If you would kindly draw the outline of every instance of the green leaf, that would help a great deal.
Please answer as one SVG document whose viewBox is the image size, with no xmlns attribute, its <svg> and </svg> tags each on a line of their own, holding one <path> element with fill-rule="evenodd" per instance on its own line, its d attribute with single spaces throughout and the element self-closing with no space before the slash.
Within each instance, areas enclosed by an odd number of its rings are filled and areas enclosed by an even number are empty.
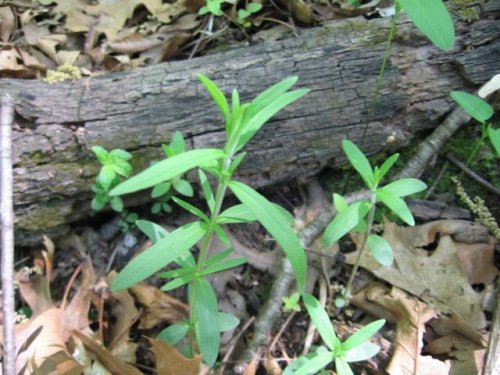
<svg viewBox="0 0 500 375">
<path fill-rule="evenodd" d="M 380 350 L 378 346 L 370 342 L 366 342 L 358 346 L 345 352 L 344 359 L 348 362 L 355 362 L 364 361 L 376 355 Z"/>
<path fill-rule="evenodd" d="M 347 208 L 348 207 L 348 203 L 347 202 L 341 195 L 334 193 L 333 196 L 333 200 L 334 206 L 337 211 L 337 212 L 341 212 Z"/>
<path fill-rule="evenodd" d="M 404 201 L 396 195 L 393 194 L 388 191 L 384 190 L 377 190 L 376 195 L 377 199 L 381 201 L 390 209 L 400 218 L 410 226 L 414 226 L 415 222 L 410 210 Z"/>
<path fill-rule="evenodd" d="M 194 195 L 194 191 L 190 183 L 183 179 L 174 180 L 176 179 L 173 180 L 173 186 L 176 191 L 181 194 L 188 197 L 192 197 Z"/>
<path fill-rule="evenodd" d="M 192 246 L 202 238 L 205 233 L 205 226 L 200 222 L 193 222 L 180 227 L 166 236 L 149 248 L 132 259 L 118 275 L 113 280 L 111 284 L 112 291 L 116 291 L 125 289 L 147 278 L 171 262 L 180 257 L 183 253 L 188 251 Z"/>
<path fill-rule="evenodd" d="M 336 357 L 335 360 L 335 365 L 336 371 L 338 375 L 354 375 L 349 365 L 346 360 L 342 357 Z"/>
<path fill-rule="evenodd" d="M 235 258 L 231 258 L 209 266 L 204 269 L 202 273 L 204 275 L 212 274 L 215 273 L 223 271 L 229 269 L 237 267 L 246 263 L 247 263 L 247 259 L 243 257 L 237 257 Z"/>
<path fill-rule="evenodd" d="M 115 149 L 111 151 L 109 155 L 114 158 L 117 159 L 124 161 L 130 160 L 132 157 L 132 155 L 128 152 L 124 150 L 120 149 Z"/>
<path fill-rule="evenodd" d="M 309 360 L 303 365 L 294 372 L 294 375 L 306 375 L 315 374 L 322 369 L 326 367 L 329 363 L 333 361 L 333 354 L 330 352 L 323 352 L 317 354 Z"/>
<path fill-rule="evenodd" d="M 160 202 L 155 202 L 151 208 L 151 213 L 156 215 L 160 213 L 162 209 L 162 206 Z"/>
<path fill-rule="evenodd" d="M 358 225 L 370 210 L 371 204 L 367 201 L 361 201 L 353 204 L 337 214 L 331 223 L 327 227 L 324 232 L 323 241 L 324 245 L 329 245 L 337 241 L 346 234 Z"/>
<path fill-rule="evenodd" d="M 208 223 L 211 219 L 199 209 L 177 197 L 172 197 L 172 200 L 187 211 L 198 217 L 204 221 Z"/>
<path fill-rule="evenodd" d="M 138 220 L 136 223 L 137 227 L 152 241 L 156 243 L 157 242 L 162 239 L 170 233 L 167 230 L 161 226 L 153 222 L 145 220 Z"/>
<path fill-rule="evenodd" d="M 299 291 L 304 291 L 307 275 L 307 258 L 300 242 L 293 230 L 284 218 L 282 213 L 270 202 L 264 197 L 250 187 L 240 182 L 232 181 L 228 185 L 237 197 L 247 208 L 251 212 L 257 217 L 259 221 L 264 227 L 274 238 L 278 242 L 290 261 L 296 278 Z"/>
<path fill-rule="evenodd" d="M 496 151 L 498 157 L 499 156 L 500 158 L 500 129 L 494 129 L 490 127 L 488 129 L 488 135 L 490 140 Z"/>
<path fill-rule="evenodd" d="M 172 345 L 175 345 L 185 337 L 189 329 L 189 325 L 186 322 L 173 324 L 163 330 L 158 334 L 158 338 Z"/>
<path fill-rule="evenodd" d="M 166 292 L 173 290 L 181 286 L 185 285 L 189 283 L 194 279 L 198 277 L 198 275 L 195 271 L 186 275 L 181 276 L 174 279 L 169 282 L 161 287 L 160 290 Z"/>
<path fill-rule="evenodd" d="M 232 162 L 230 167 L 228 171 L 230 176 L 233 175 L 233 174 L 236 169 L 240 164 L 243 160 L 246 155 L 246 152 L 243 152 L 237 155 L 236 156 Z"/>
<path fill-rule="evenodd" d="M 119 175 L 123 176 L 123 177 L 127 178 L 129 177 L 131 172 L 132 172 L 132 166 L 126 161 L 119 159 L 115 159 L 112 164 L 110 164 L 115 172 Z"/>
<path fill-rule="evenodd" d="M 376 333 L 383 327 L 386 322 L 384 319 L 380 319 L 369 324 L 363 327 L 341 344 L 341 347 L 345 352 L 358 346 L 366 342 Z"/>
<path fill-rule="evenodd" d="M 107 201 L 105 197 L 104 197 L 100 194 L 98 194 L 92 199 L 91 204 L 91 208 L 96 211 L 100 211 L 105 205 Z"/>
<path fill-rule="evenodd" d="M 213 223 L 212 228 L 216 234 L 223 244 L 225 244 L 229 246 L 231 245 L 231 241 L 230 239 L 222 227 L 216 223 Z"/>
<path fill-rule="evenodd" d="M 215 364 L 218 356 L 220 345 L 220 336 L 219 315 L 217 299 L 216 295 L 212 287 L 205 278 L 200 278 L 190 284 L 190 299 L 193 300 L 196 323 L 195 330 L 197 340 L 204 362 L 211 367 Z"/>
<path fill-rule="evenodd" d="M 299 312 L 301 309 L 299 303 L 300 295 L 297 291 L 289 297 L 286 296 L 282 298 L 284 304 L 283 309 L 285 311 L 294 311 Z"/>
<path fill-rule="evenodd" d="M 240 321 L 237 317 L 231 314 L 223 312 L 219 312 L 218 315 L 218 319 L 220 332 L 225 332 L 231 330 L 235 328 L 239 325 Z"/>
<path fill-rule="evenodd" d="M 392 265 L 393 261 L 393 252 L 391 247 L 389 243 L 383 238 L 377 235 L 371 234 L 367 238 L 368 246 L 370 252 L 377 261 L 381 264 L 388 267 Z"/>
<path fill-rule="evenodd" d="M 404 178 L 392 182 L 379 189 L 390 193 L 400 197 L 404 197 L 424 190 L 428 187 L 424 182 L 414 178 Z"/>
<path fill-rule="evenodd" d="M 450 95 L 469 115 L 479 122 L 482 123 L 486 122 L 493 114 L 493 109 L 487 102 L 480 98 L 474 95 L 461 91 L 452 91 Z"/>
<path fill-rule="evenodd" d="M 300 89 L 285 93 L 271 102 L 259 112 L 250 118 L 243 124 L 242 133 L 236 147 L 236 151 L 242 148 L 269 119 L 282 109 L 307 94 L 311 90 L 307 89 Z"/>
<path fill-rule="evenodd" d="M 182 133 L 179 131 L 175 131 L 171 141 L 170 143 L 170 147 L 173 152 L 174 155 L 182 154 L 185 150 L 185 142 Z"/>
<path fill-rule="evenodd" d="M 215 201 L 213 193 L 210 184 L 206 175 L 201 169 L 198 169 L 198 174 L 204 196 L 210 211 L 213 214 L 215 207 Z"/>
<path fill-rule="evenodd" d="M 232 93 L 231 104 L 232 105 L 231 112 L 231 121 L 226 124 L 226 131 L 227 139 L 230 139 L 237 119 L 240 113 L 240 103 L 239 94 L 237 90 L 233 89 Z"/>
<path fill-rule="evenodd" d="M 374 175 L 373 170 L 368 160 L 361 150 L 352 142 L 348 140 L 342 140 L 342 146 L 344 151 L 348 159 L 353 167 L 360 175 L 369 189 L 374 189 Z"/>
<path fill-rule="evenodd" d="M 112 209 L 117 212 L 122 212 L 124 207 L 124 204 L 122 199 L 120 198 L 122 197 L 113 197 L 112 199 L 111 197 L 110 204 Z"/>
<path fill-rule="evenodd" d="M 92 147 L 92 150 L 96 156 L 99 162 L 104 165 L 105 164 L 109 163 L 111 159 L 108 152 L 102 147 L 97 145 Z"/>
<path fill-rule="evenodd" d="M 158 184 L 154 186 L 151 193 L 151 197 L 153 198 L 157 198 L 164 195 L 169 191 L 171 186 L 171 182 L 169 181 L 165 182 L 163 182 Z"/>
<path fill-rule="evenodd" d="M 254 2 L 251 2 L 246 6 L 246 10 L 250 13 L 255 13 L 261 10 L 262 8 L 262 4 Z"/>
<path fill-rule="evenodd" d="M 250 12 L 246 11 L 248 10 L 243 9 L 239 9 L 238 12 L 238 18 L 243 20 L 244 19 L 249 16 L 250 16 Z"/>
<path fill-rule="evenodd" d="M 184 276 L 191 274 L 194 274 L 198 272 L 198 267 L 195 265 L 191 267 L 186 267 L 174 269 L 168 271 L 162 272 L 158 274 L 158 277 L 163 278 L 176 278 Z"/>
<path fill-rule="evenodd" d="M 223 211 L 218 218 L 217 221 L 218 224 L 243 223 L 251 222 L 257 220 L 257 218 L 247 207 L 247 206 L 243 204 L 239 204 L 231 207 Z"/>
<path fill-rule="evenodd" d="M 161 161 L 151 166 L 142 172 L 121 183 L 110 192 L 111 195 L 120 195 L 129 193 L 148 188 L 182 174 L 193 168 L 201 166 L 209 161 L 224 158 L 225 154 L 222 150 L 216 149 L 200 149 L 189 151 Z"/>
<path fill-rule="evenodd" d="M 233 248 L 229 248 L 216 254 L 211 257 L 208 258 L 205 263 L 205 266 L 208 266 L 216 263 L 220 261 L 228 256 L 233 252 Z"/>
<path fill-rule="evenodd" d="M 110 188 L 114 178 L 115 178 L 116 174 L 114 170 L 112 165 L 106 165 L 101 168 L 101 169 L 98 175 L 97 179 L 104 189 L 107 190 Z"/>
<path fill-rule="evenodd" d="M 377 179 L 377 183 L 381 181 L 382 179 L 387 173 L 399 158 L 399 153 L 397 153 L 392 155 L 387 159 L 384 162 L 381 166 L 378 173 Z"/>
<path fill-rule="evenodd" d="M 230 120 L 229 107 L 226 99 L 223 93 L 213 81 L 203 75 L 199 74 L 198 78 L 203 84 L 216 104 L 219 109 L 223 115 L 226 125 Z M 212 12 L 217 15 L 211 7 L 210 3 L 207 4 Z M 220 3 L 219 5 L 219 13 L 220 11 Z"/>
<path fill-rule="evenodd" d="M 455 34 L 453 22 L 447 9 L 442 0 L 397 0 L 400 5 L 406 12 L 408 16 L 419 30 L 425 35 L 438 47 L 444 50 L 449 50 L 453 48 L 455 40 Z"/>
<path fill-rule="evenodd" d="M 313 296 L 307 293 L 303 293 L 302 298 L 307 311 L 313 323 L 321 337 L 323 341 L 328 347 L 331 351 L 335 350 L 336 345 L 338 340 L 331 322 L 330 318 L 325 310 L 318 300 Z"/>
</svg>

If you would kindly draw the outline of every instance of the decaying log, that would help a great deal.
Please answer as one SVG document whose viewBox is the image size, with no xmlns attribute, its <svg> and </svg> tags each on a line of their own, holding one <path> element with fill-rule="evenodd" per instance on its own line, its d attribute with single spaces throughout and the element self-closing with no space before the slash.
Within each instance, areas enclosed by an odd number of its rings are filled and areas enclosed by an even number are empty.
<svg viewBox="0 0 500 375">
<path fill-rule="evenodd" d="M 15 101 L 17 127 L 14 131 L 15 169 L 16 239 L 19 244 L 33 244 L 42 233 L 54 236 L 63 234 L 71 222 L 90 215 L 91 188 L 98 166 L 90 150 L 93 145 L 126 149 L 134 153 L 137 170 L 147 165 L 149 159 L 159 158 L 160 143 L 169 141 L 174 130 L 182 130 L 193 148 L 220 145 L 223 141 L 223 125 L 215 107 L 196 78 L 197 73 L 205 74 L 218 83 L 226 94 L 236 87 L 246 101 L 277 81 L 291 75 L 300 76 L 298 86 L 311 88 L 312 92 L 283 111 L 266 126 L 247 147 L 248 155 L 238 177 L 257 187 L 315 174 L 326 165 L 340 166 L 345 163 L 339 144 L 346 137 L 359 144 L 364 130 L 368 126 L 362 148 L 369 154 L 391 150 L 405 145 L 416 132 L 434 127 L 453 106 L 448 94 L 451 89 L 473 89 L 500 70 L 500 25 L 495 19 L 484 19 L 471 24 L 456 23 L 457 43 L 452 52 L 437 51 L 407 20 L 401 22 L 376 108 L 372 111 L 368 108 L 372 98 L 389 28 L 389 19 L 367 21 L 361 18 L 331 22 L 317 29 L 301 30 L 300 36 L 243 47 L 186 61 L 172 62 L 125 72 L 52 85 L 37 81 L 3 80 L 0 91 L 10 93 Z"/>
</svg>

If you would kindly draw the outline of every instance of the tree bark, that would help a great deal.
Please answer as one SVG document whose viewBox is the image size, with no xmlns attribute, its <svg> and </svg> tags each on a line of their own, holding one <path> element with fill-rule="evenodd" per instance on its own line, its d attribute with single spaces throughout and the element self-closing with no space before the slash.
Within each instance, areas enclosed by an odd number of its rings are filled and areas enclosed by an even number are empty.
<svg viewBox="0 0 500 375">
<path fill-rule="evenodd" d="M 134 155 L 136 171 L 148 165 L 149 161 L 160 158 L 160 145 L 169 141 L 174 131 L 181 130 L 192 147 L 220 146 L 224 141 L 224 128 L 220 115 L 195 75 L 199 73 L 208 75 L 228 94 L 237 87 L 243 100 L 249 100 L 272 84 L 290 75 L 300 76 L 298 86 L 312 89 L 311 93 L 281 112 L 267 124 L 246 148 L 248 154 L 239 171 L 239 178 L 258 187 L 313 175 L 326 166 L 340 166 L 346 163 L 339 144 L 346 137 L 359 145 L 366 126 L 367 130 L 362 149 L 369 154 L 391 151 L 406 145 L 417 132 L 435 127 L 454 106 L 449 96 L 451 89 L 465 89 L 471 91 L 500 70 L 500 23 L 493 19 L 484 19 L 471 24 L 456 22 L 457 44 L 451 52 L 438 51 L 406 19 L 400 23 L 380 95 L 372 111 L 370 107 L 390 25 L 389 19 L 370 20 L 354 18 L 329 23 L 319 28 L 300 31 L 300 36 L 241 47 L 186 61 L 171 62 L 129 71 L 51 85 L 38 81 L 2 80 L 0 93 L 8 92 L 14 98 L 17 126 L 13 133 L 16 227 L 16 240 L 19 245 L 35 244 L 43 233 L 54 237 L 65 233 L 70 223 L 90 215 L 91 187 L 99 167 L 91 151 L 93 145 L 130 150 Z"/>
</svg>

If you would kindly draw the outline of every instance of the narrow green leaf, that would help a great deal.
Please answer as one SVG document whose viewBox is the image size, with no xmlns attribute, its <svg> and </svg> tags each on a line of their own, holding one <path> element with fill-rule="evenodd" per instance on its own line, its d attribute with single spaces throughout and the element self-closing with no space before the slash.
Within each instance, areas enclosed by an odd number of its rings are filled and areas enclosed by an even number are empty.
<svg viewBox="0 0 500 375">
<path fill-rule="evenodd" d="M 400 197 L 404 197 L 424 190 L 428 187 L 426 184 L 420 180 L 413 178 L 405 178 L 396 180 L 383 187 L 379 189 L 390 193 Z"/>
<path fill-rule="evenodd" d="M 380 319 L 369 324 L 365 326 L 359 330 L 351 336 L 344 342 L 341 344 L 342 350 L 347 351 L 360 345 L 364 343 L 368 340 L 383 327 L 386 322 L 384 319 Z"/>
<path fill-rule="evenodd" d="M 193 188 L 189 182 L 183 179 L 174 179 L 173 182 L 173 186 L 176 191 L 181 194 L 188 197 L 193 197 L 194 193 L 194 192 Z"/>
<path fill-rule="evenodd" d="M 212 212 L 213 214 L 215 207 L 215 201 L 212 189 L 211 188 L 210 184 L 206 175 L 203 171 L 202 169 L 198 169 L 198 174 L 203 193 L 208 206 L 211 214 Z"/>
<path fill-rule="evenodd" d="M 323 352 L 317 354 L 309 360 L 303 365 L 294 372 L 294 375 L 308 375 L 315 374 L 319 371 L 325 368 L 329 363 L 333 361 L 333 353 L 329 352 Z"/>
<path fill-rule="evenodd" d="M 170 143 L 170 147 L 172 150 L 174 155 L 182 154 L 185 150 L 185 143 L 184 138 L 181 132 L 179 131 L 175 131 L 171 141 Z"/>
<path fill-rule="evenodd" d="M 187 211 L 198 217 L 207 223 L 210 222 L 210 218 L 204 213 L 201 210 L 185 201 L 175 196 L 171 198 L 174 202 L 183 208 Z"/>
<path fill-rule="evenodd" d="M 397 0 L 400 5 L 406 12 L 408 16 L 419 30 L 425 35 L 438 47 L 444 50 L 449 50 L 453 48 L 455 40 L 455 34 L 453 22 L 447 9 L 442 0 Z"/>
<path fill-rule="evenodd" d="M 221 241 L 224 244 L 229 246 L 231 245 L 231 241 L 229 237 L 221 226 L 216 223 L 212 223 L 212 228 L 217 236 Z"/>
<path fill-rule="evenodd" d="M 263 109 L 270 103 L 282 94 L 289 90 L 293 86 L 295 85 L 298 80 L 298 76 L 291 76 L 275 84 L 264 91 L 255 98 L 252 101 L 247 109 L 245 118 L 248 120 Z"/>
<path fill-rule="evenodd" d="M 336 371 L 338 375 L 354 375 L 349 365 L 346 360 L 342 357 L 336 357 L 335 360 L 335 365 Z"/>
<path fill-rule="evenodd" d="M 230 207 L 222 212 L 217 220 L 218 224 L 243 223 L 255 221 L 257 220 L 257 217 L 248 209 L 246 205 L 241 204 Z"/>
<path fill-rule="evenodd" d="M 173 290 L 187 284 L 199 276 L 195 273 L 190 273 L 179 277 L 172 280 L 166 284 L 161 287 L 160 290 L 166 292 Z"/>
<path fill-rule="evenodd" d="M 290 261 L 296 278 L 299 291 L 304 291 L 307 275 L 307 258 L 300 242 L 293 230 L 284 218 L 282 213 L 270 202 L 264 197 L 250 187 L 240 182 L 232 181 L 227 184 L 241 202 L 246 206 L 249 211 L 253 213 L 264 227 L 274 238 L 278 242 Z"/>
<path fill-rule="evenodd" d="M 161 161 L 153 165 L 137 175 L 132 177 L 115 187 L 110 193 L 112 195 L 121 195 L 145 189 L 153 186 L 157 184 L 171 179 L 184 173 L 193 168 L 201 166 L 210 161 L 223 158 L 225 157 L 225 153 L 221 150 L 217 149 L 200 149 L 189 151 Z"/>
<path fill-rule="evenodd" d="M 236 123 L 237 117 L 239 116 L 240 112 L 240 103 L 239 94 L 237 90 L 233 89 L 232 93 L 231 104 L 231 121 L 229 121 L 226 125 L 226 133 L 227 139 L 230 139 L 232 135 L 233 130 Z"/>
<path fill-rule="evenodd" d="M 348 363 L 355 362 L 364 361 L 373 357 L 380 351 L 380 347 L 370 342 L 366 342 L 358 346 L 345 352 L 344 358 Z"/>
<path fill-rule="evenodd" d="M 348 159 L 353 167 L 360 175 L 369 189 L 373 189 L 374 185 L 374 175 L 373 170 L 368 160 L 361 150 L 352 142 L 346 139 L 342 141 L 342 146 L 345 153 Z"/>
<path fill-rule="evenodd" d="M 388 267 L 392 265 L 393 261 L 393 252 L 391 247 L 389 243 L 383 238 L 377 235 L 370 234 L 367 239 L 369 251 L 378 262 L 383 265 Z"/>
<path fill-rule="evenodd" d="M 237 317 L 231 314 L 223 312 L 219 312 L 218 315 L 218 319 L 220 332 L 225 332 L 231 330 L 235 328 L 239 325 L 240 321 Z"/>
<path fill-rule="evenodd" d="M 170 233 L 167 230 L 161 226 L 153 222 L 145 220 L 137 220 L 135 223 L 140 230 L 152 241 L 156 243 L 162 239 Z M 187 252 L 174 260 L 174 262 L 178 264 L 182 267 L 194 267 L 196 262 L 191 252 Z"/>
<path fill-rule="evenodd" d="M 210 79 L 203 75 L 199 74 L 198 78 L 203 84 L 207 90 L 221 112 L 223 114 L 226 125 L 230 120 L 229 108 L 228 103 L 224 95 L 217 85 Z M 219 7 L 220 9 L 220 4 Z"/>
<path fill-rule="evenodd" d="M 237 267 L 246 263 L 247 263 L 247 259 L 243 257 L 237 257 L 235 258 L 231 258 L 209 266 L 204 269 L 202 273 L 204 275 L 212 274 L 215 273 L 223 271 L 229 269 Z"/>
<path fill-rule="evenodd" d="M 498 157 L 499 156 L 500 158 L 500 129 L 494 129 L 490 127 L 488 129 L 488 135 L 491 142 L 496 151 Z"/>
<path fill-rule="evenodd" d="M 377 183 L 380 182 L 387 173 L 399 158 L 399 153 L 397 153 L 392 155 L 387 159 L 384 162 L 381 166 L 379 170 L 377 181 Z"/>
<path fill-rule="evenodd" d="M 377 199 L 381 201 L 390 209 L 400 218 L 410 226 L 414 226 L 415 222 L 410 210 L 404 201 L 396 195 L 393 194 L 388 191 L 382 190 L 378 190 L 376 193 Z"/>
<path fill-rule="evenodd" d="M 173 324 L 163 330 L 158 334 L 158 338 L 172 345 L 175 345 L 185 337 L 189 329 L 189 325 L 186 322 Z"/>
<path fill-rule="evenodd" d="M 324 232 L 323 241 L 324 245 L 330 245 L 338 240 L 358 225 L 370 210 L 371 204 L 367 201 L 361 201 L 353 204 L 337 214 L 331 223 L 327 227 Z"/>
<path fill-rule="evenodd" d="M 334 193 L 333 196 L 333 201 L 335 209 L 340 213 L 348 207 L 348 204 L 346 200 L 340 195 L 336 193 Z"/>
<path fill-rule="evenodd" d="M 246 152 L 242 152 L 242 153 L 236 155 L 236 156 L 232 162 L 228 171 L 230 176 L 233 175 L 234 171 L 238 168 L 240 164 L 243 160 L 246 155 Z"/>
<path fill-rule="evenodd" d="M 236 148 L 236 151 L 240 149 L 249 142 L 249 141 L 262 126 L 272 117 L 283 108 L 304 96 L 311 90 L 307 89 L 300 89 L 289 92 L 283 94 L 274 100 L 260 111 L 253 116 L 246 122 L 244 122 L 241 135 Z"/>
<path fill-rule="evenodd" d="M 452 91 L 450 95 L 469 115 L 479 122 L 482 123 L 486 122 L 493 114 L 493 109 L 489 103 L 478 97 L 469 93 L 461 91 Z"/>
<path fill-rule="evenodd" d="M 233 252 L 233 248 L 229 248 L 216 254 L 211 257 L 208 258 L 205 263 L 205 266 L 208 266 L 216 263 L 220 261 L 228 256 Z"/>
<path fill-rule="evenodd" d="M 159 273 L 158 277 L 166 279 L 167 278 L 176 278 L 184 276 L 198 272 L 198 268 L 195 264 L 194 266 L 179 268 Z"/>
<path fill-rule="evenodd" d="M 334 329 L 332 325 L 331 320 L 324 308 L 317 299 L 313 296 L 307 293 L 303 293 L 302 298 L 307 311 L 313 323 L 321 337 L 323 341 L 331 351 L 335 350 L 337 338 Z"/>
<path fill-rule="evenodd" d="M 125 289 L 147 278 L 171 262 L 180 257 L 183 253 L 188 251 L 194 244 L 202 238 L 205 233 L 205 226 L 200 222 L 194 222 L 183 226 L 170 233 L 152 246 L 132 259 L 127 265 L 113 280 L 111 284 L 112 291 L 116 291 Z"/>
<path fill-rule="evenodd" d="M 199 278 L 189 285 L 192 289 L 192 298 L 194 301 L 194 306 L 196 322 L 195 331 L 197 340 L 204 362 L 211 367 L 215 364 L 219 353 L 220 345 L 220 338 L 219 315 L 217 299 L 216 295 L 212 287 L 205 278 Z"/>
</svg>

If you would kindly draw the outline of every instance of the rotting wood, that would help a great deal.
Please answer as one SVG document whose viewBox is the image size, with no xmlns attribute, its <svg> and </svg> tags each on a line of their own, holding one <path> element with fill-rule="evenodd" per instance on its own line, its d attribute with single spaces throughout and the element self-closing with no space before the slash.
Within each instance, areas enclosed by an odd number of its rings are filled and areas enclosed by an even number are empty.
<svg viewBox="0 0 500 375">
<path fill-rule="evenodd" d="M 495 59 L 500 48 L 500 24 L 493 19 L 484 19 L 468 25 L 457 22 L 458 43 L 454 51 L 445 53 L 434 48 L 406 20 L 401 23 L 376 109 L 369 119 L 367 114 L 383 52 L 390 20 L 370 20 L 355 18 L 326 24 L 318 29 L 303 30 L 300 37 L 259 44 L 185 61 L 167 63 L 140 69 L 51 86 L 38 81 L 3 80 L 0 92 L 8 92 L 14 97 L 18 128 L 13 131 L 17 244 L 35 244 L 42 234 L 58 236 L 66 232 L 70 223 L 90 215 L 91 186 L 98 167 L 90 150 L 95 143 L 107 148 L 124 148 L 134 153 L 137 170 L 147 165 L 147 160 L 160 156 L 159 145 L 169 141 L 174 130 L 182 130 L 193 148 L 220 145 L 223 138 L 221 117 L 196 78 L 197 73 L 205 74 L 218 83 L 226 93 L 237 86 L 243 99 L 249 99 L 278 80 L 291 75 L 300 76 L 299 86 L 313 89 L 309 95 L 283 111 L 265 127 L 247 147 L 248 155 L 238 177 L 258 187 L 312 175 L 327 165 L 341 166 L 346 162 L 339 147 L 341 140 L 346 137 L 358 143 L 365 125 L 369 127 L 362 149 L 369 154 L 401 148 L 418 131 L 434 127 L 453 106 L 447 94 L 453 89 L 467 89 L 466 83 L 482 83 L 500 69 L 500 59 Z M 474 41 L 472 50 L 468 41 Z"/>
</svg>

